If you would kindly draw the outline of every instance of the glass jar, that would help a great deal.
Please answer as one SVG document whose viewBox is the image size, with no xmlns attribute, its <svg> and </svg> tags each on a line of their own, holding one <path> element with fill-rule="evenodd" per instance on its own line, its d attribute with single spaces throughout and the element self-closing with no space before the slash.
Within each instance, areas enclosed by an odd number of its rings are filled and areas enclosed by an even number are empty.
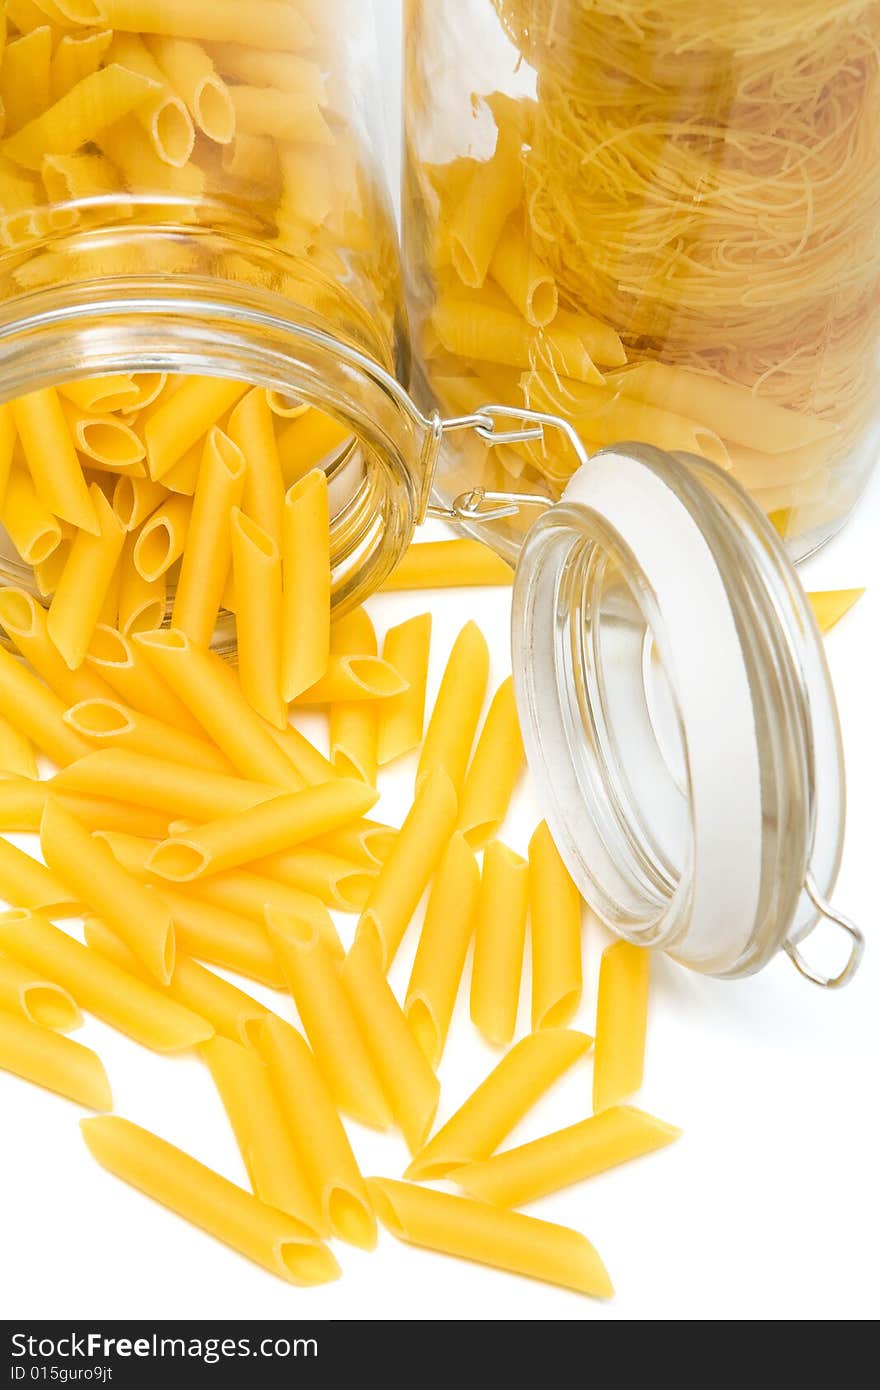
<svg viewBox="0 0 880 1390">
<path fill-rule="evenodd" d="M 5 34 L 0 81 L 6 116 L 0 159 L 0 400 L 108 374 L 187 373 L 231 378 L 271 388 L 280 413 L 312 405 L 339 422 L 331 454 L 324 458 L 331 484 L 334 601 L 347 608 L 378 586 L 405 548 L 422 505 L 426 479 L 407 415 L 386 385 L 408 373 L 408 342 L 396 231 L 384 170 L 384 131 L 372 8 L 351 0 L 217 0 L 209 5 L 191 0 L 2 0 Z M 5 581 L 34 588 L 33 572 L 4 536 L 0 568 Z"/>
<path fill-rule="evenodd" d="M 423 397 L 449 412 L 468 412 L 486 398 L 565 415 L 591 448 L 636 441 L 701 455 L 724 468 L 751 492 L 800 558 L 839 528 L 862 489 L 880 439 L 880 142 L 880 3 L 876 0 L 714 0 L 459 0 L 453 9 L 423 0 L 408 0 L 406 225 L 416 347 Z M 578 463 L 570 448 L 525 442 L 488 453 L 472 444 L 466 474 L 493 489 L 539 490 L 558 498 Z M 447 500 L 461 490 L 460 458 L 451 456 L 440 471 L 439 489 Z M 512 558 L 522 537 L 516 517 L 495 527 L 497 543 Z"/>
</svg>

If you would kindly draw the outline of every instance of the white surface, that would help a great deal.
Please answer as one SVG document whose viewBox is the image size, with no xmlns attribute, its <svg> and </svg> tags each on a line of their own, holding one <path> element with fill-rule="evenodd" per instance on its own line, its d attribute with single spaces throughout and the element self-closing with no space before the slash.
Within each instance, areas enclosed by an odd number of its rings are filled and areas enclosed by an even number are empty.
<svg viewBox="0 0 880 1390">
<path fill-rule="evenodd" d="M 575 1226 L 597 1243 L 619 1291 L 610 1305 L 400 1246 L 383 1233 L 376 1255 L 337 1247 L 345 1278 L 320 1290 L 299 1291 L 274 1280 L 103 1173 L 88 1156 L 78 1132 L 76 1107 L 0 1074 L 0 1309 L 6 1318 L 206 1318 L 316 1317 L 330 1319 L 842 1319 L 875 1317 L 880 1311 L 876 1270 L 878 1238 L 877 1002 L 880 997 L 880 942 L 876 877 L 880 685 L 880 476 L 850 527 L 804 572 L 811 587 L 869 586 L 869 594 L 828 640 L 844 725 L 850 777 L 850 831 L 837 901 L 868 928 L 869 948 L 861 975 L 839 995 L 824 994 L 802 982 L 784 959 L 753 980 L 729 984 L 702 979 L 658 958 L 654 970 L 646 1082 L 639 1104 L 685 1129 L 683 1139 L 665 1151 L 534 1205 L 534 1214 Z M 244 1171 L 206 1071 L 195 1059 L 161 1060 L 90 1021 L 78 1037 L 97 1048 L 108 1066 L 118 1111 L 152 1128 L 240 1182 Z M 435 612 L 432 677 L 435 688 L 456 630 L 474 616 L 492 645 L 492 686 L 509 672 L 506 592 L 384 597 L 370 605 L 380 630 L 428 606 Z M 465 988 L 442 1069 L 441 1120 L 459 1104 L 495 1061 L 468 1022 Z M 589 1113 L 590 1060 L 570 1074 L 514 1137 L 519 1142 Z M 406 1164 L 403 1143 L 359 1131 L 353 1137 L 365 1171 L 397 1176 Z M 587 987 L 577 1026 L 592 1031 L 598 958 L 605 935 L 592 923 L 587 934 Z M 412 764 L 388 780 L 379 813 L 394 818 L 411 791 Z M 522 850 L 538 815 L 524 787 L 507 838 Z M 417 932 L 412 930 L 392 976 L 404 988 Z M 519 1029 L 527 1028 L 528 972 Z M 724 708 L 718 709 L 719 737 L 724 738 Z"/>
</svg>

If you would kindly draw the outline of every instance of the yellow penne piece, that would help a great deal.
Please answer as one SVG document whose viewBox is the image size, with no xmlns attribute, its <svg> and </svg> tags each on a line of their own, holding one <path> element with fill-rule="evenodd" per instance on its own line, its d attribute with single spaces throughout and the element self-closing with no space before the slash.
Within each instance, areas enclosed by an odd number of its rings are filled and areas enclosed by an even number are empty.
<svg viewBox="0 0 880 1390">
<path fill-rule="evenodd" d="M 166 488 L 148 478 L 134 478 L 124 474 L 117 481 L 113 488 L 112 503 L 114 511 L 127 532 L 136 532 L 167 496 Z"/>
<path fill-rule="evenodd" d="M 331 758 L 338 775 L 357 777 L 372 786 L 376 785 L 378 770 L 378 708 L 368 702 L 339 700 L 331 704 L 329 717 Z M 378 656 L 376 634 L 369 616 L 363 608 L 358 608 L 332 625 L 330 639 L 331 655 L 364 656 Z"/>
<path fill-rule="evenodd" d="M 0 779 L 0 831 L 38 832 L 46 800 L 50 794 L 56 795 L 63 806 L 89 829 L 111 830 L 161 839 L 168 831 L 168 818 L 152 811 L 99 797 L 70 793 L 64 794 L 56 788 L 55 780 L 40 782 L 16 778 Z"/>
<path fill-rule="evenodd" d="M 62 988 L 39 972 L 35 972 L 15 959 L 0 955 L 0 1010 L 20 1014 L 32 1024 L 61 1033 L 68 1033 L 82 1024 L 82 1015 L 74 999 Z"/>
<path fill-rule="evenodd" d="M 490 277 L 498 284 L 527 323 L 537 328 L 544 328 L 555 319 L 559 306 L 558 290 L 552 273 L 540 259 L 516 222 L 510 221 L 505 228 L 497 245 L 490 266 Z"/>
<path fill-rule="evenodd" d="M 621 940 L 603 950 L 600 966 L 593 1089 L 593 1110 L 597 1113 L 617 1104 L 637 1092 L 642 1085 L 647 1019 L 650 952 Z"/>
<path fill-rule="evenodd" d="M 270 856 L 251 865 L 254 872 L 314 896 L 327 906 L 349 913 L 360 913 L 366 904 L 377 872 L 377 866 L 367 867 L 307 845 L 297 849 Z"/>
<path fill-rule="evenodd" d="M 16 727 L 0 715 L 0 775 L 35 779 L 39 776 L 35 750 L 29 739 Z"/>
<path fill-rule="evenodd" d="M 382 585 L 385 592 L 435 588 L 510 586 L 513 581 L 513 569 L 481 541 L 465 539 L 448 541 L 418 543 L 410 546 L 388 580 Z"/>
<path fill-rule="evenodd" d="M 300 1221 L 269 1206 L 157 1136 L 115 1115 L 82 1123 L 83 1134 L 89 1150 L 102 1167 L 289 1283 L 306 1287 L 336 1279 L 341 1272 L 332 1254 Z"/>
<path fill-rule="evenodd" d="M 65 703 L 5 650 L 0 649 L 0 714 L 29 739 L 59 767 L 64 767 L 88 751 L 88 744 L 74 733 L 64 722 Z"/>
<path fill-rule="evenodd" d="M 129 706 L 175 727 L 204 742 L 204 730 L 158 674 L 143 648 L 125 636 L 117 629 L 104 624 L 98 624 L 89 647 L 87 660 L 90 667 Z"/>
<path fill-rule="evenodd" d="M 64 383 L 58 387 L 58 394 L 85 412 L 125 410 L 134 408 L 137 402 L 137 395 L 133 377 L 129 374 L 115 374 L 104 376 L 91 376 L 81 380 Z"/>
<path fill-rule="evenodd" d="M 267 1065 L 305 1172 L 318 1202 L 324 1223 L 334 1237 L 363 1249 L 374 1249 L 377 1238 L 377 1226 L 365 1185 L 334 1102 L 311 1050 L 295 1028 L 270 1014 L 255 1030 L 257 1047 Z"/>
<path fill-rule="evenodd" d="M 626 363 L 627 357 L 619 335 L 615 329 L 602 320 L 589 315 L 560 309 L 554 321 L 554 326 L 572 334 L 581 341 L 594 362 L 604 367 L 621 367 Z"/>
<path fill-rule="evenodd" d="M 318 930 L 310 925 L 270 910 L 265 914 L 270 937 L 322 1075 L 339 1108 L 353 1119 L 375 1128 L 388 1129 L 393 1123 L 391 1110 L 340 977 L 338 963 Z"/>
<path fill-rule="evenodd" d="M 246 465 L 240 449 L 216 426 L 207 436 L 177 586 L 172 617 L 174 628 L 183 632 L 195 643 L 207 647 L 213 632 L 231 565 L 230 514 L 238 505 L 242 495 Z"/>
<path fill-rule="evenodd" d="M 291 421 L 278 435 L 278 447 L 285 484 L 289 487 L 305 479 L 313 469 L 322 467 L 331 456 L 335 456 L 352 438 L 350 429 L 330 415 L 316 409 L 310 409 L 306 414 Z"/>
<path fill-rule="evenodd" d="M 142 191 L 142 197 L 153 198 L 160 207 L 173 202 L 177 216 L 182 223 L 194 221 L 193 205 L 205 196 L 206 178 L 204 171 L 191 161 L 179 167 L 166 162 L 134 114 L 99 133 L 95 138 L 95 143 L 102 154 L 119 172 L 127 186 Z M 121 244 L 115 252 L 118 273 L 134 273 L 137 269 L 131 248 Z M 182 249 L 177 253 L 180 265 L 171 264 L 168 268 L 171 273 L 190 268 L 188 261 L 194 260 L 193 254 Z M 168 260 L 174 255 L 169 248 Z M 173 465 L 168 465 L 168 477 Z"/>
<path fill-rule="evenodd" d="M 61 699 L 68 704 L 91 698 L 112 698 L 113 690 L 99 675 L 86 666 L 72 672 L 51 640 L 48 628 L 46 612 L 32 595 L 21 589 L 5 588 L 0 590 L 0 623 L 32 668 Z"/>
<path fill-rule="evenodd" d="M 486 849 L 476 919 L 474 958 L 470 1000 L 471 1018 L 486 1040 L 497 1046 L 509 1045 L 515 1033 L 523 962 L 529 890 L 528 864 L 499 841 L 492 841 Z"/>
<path fill-rule="evenodd" d="M 108 1079 L 100 1059 L 88 1048 L 50 1029 L 43 1027 L 0 1007 L 0 1068 L 93 1110 L 108 1111 L 112 1109 L 112 1098 Z"/>
<path fill-rule="evenodd" d="M 270 1011 L 257 1001 L 222 978 L 185 955 L 178 953 L 171 979 L 166 986 L 156 986 L 186 1009 L 208 1021 L 219 1035 L 244 1043 L 250 1043 L 252 1031 L 265 1019 L 270 1017 Z M 89 947 L 112 961 L 127 973 L 149 979 L 148 974 L 129 948 L 101 921 L 91 917 L 85 922 L 84 935 Z"/>
<path fill-rule="evenodd" d="M 13 463 L 17 439 L 17 433 L 10 405 L 7 403 L 0 405 L 0 505 L 5 499 Z"/>
<path fill-rule="evenodd" d="M 5 114 L 5 135 L 11 135 L 45 110 L 51 103 L 51 79 L 52 31 L 48 25 L 43 25 L 8 43 L 2 51 L 2 67 L 0 71 L 0 98 Z"/>
<path fill-rule="evenodd" d="M 229 178 L 252 184 L 264 189 L 280 183 L 279 163 L 276 143 L 267 137 L 238 132 L 232 143 L 224 147 L 221 156 L 221 168 Z"/>
<path fill-rule="evenodd" d="M 834 422 L 788 409 L 755 394 L 748 388 L 659 362 L 644 362 L 615 374 L 613 381 L 627 397 L 691 419 L 707 427 L 723 438 L 768 453 L 785 452 L 830 439 L 839 427 Z"/>
<path fill-rule="evenodd" d="M 542 823 L 532 837 L 529 847 L 529 887 L 532 964 L 532 1029 L 562 1027 L 571 1020 L 580 1002 L 582 987 L 582 904 L 580 896 L 560 856 L 546 823 Z"/>
<path fill-rule="evenodd" d="M 440 1097 L 440 1086 L 430 1063 L 415 1038 L 370 945 L 362 940 L 356 942 L 344 963 L 341 973 L 342 982 L 396 1124 L 402 1133 L 411 1153 L 417 1152 L 424 1143 L 433 1123 Z"/>
<path fill-rule="evenodd" d="M 230 764 L 210 743 L 134 709 L 117 700 L 94 699 L 82 701 L 65 711 L 63 721 L 94 751 L 97 746 L 114 746 L 146 756 L 179 763 L 185 766 L 212 772 L 227 773 L 231 771 Z"/>
<path fill-rule="evenodd" d="M 125 533 L 103 493 L 94 483 L 90 491 L 99 529 L 97 536 L 82 530 L 77 532 L 49 608 L 47 626 L 50 638 L 71 670 L 77 670 L 83 663 L 96 626 L 101 616 L 104 597 L 119 563 L 125 538 Z"/>
<path fill-rule="evenodd" d="M 244 512 L 271 537 L 280 549 L 282 542 L 282 521 L 284 505 L 284 485 L 272 413 L 265 390 L 257 388 L 248 393 L 233 410 L 228 425 L 229 435 L 241 451 L 247 462 L 242 504 Z"/>
<path fill-rule="evenodd" d="M 361 820 L 351 825 L 315 838 L 311 847 L 364 867 L 371 872 L 375 869 L 380 869 L 388 858 L 400 832 L 392 827 L 367 820 Z"/>
<path fill-rule="evenodd" d="M 184 836 L 173 836 L 158 846 L 150 856 L 148 867 L 162 878 L 181 883 L 190 882 L 202 876 L 238 866 L 294 846 L 359 818 L 375 803 L 378 794 L 358 782 L 339 779 L 333 782 L 276 798 L 231 817 L 223 817 L 190 831 Z"/>
<path fill-rule="evenodd" d="M 455 357 L 523 369 L 542 369 L 579 382 L 600 385 L 604 380 L 580 336 L 567 327 L 558 325 L 558 321 L 543 329 L 537 329 L 509 309 L 463 297 L 451 297 L 440 300 L 432 315 L 431 324 L 443 348 Z"/>
<path fill-rule="evenodd" d="M 866 593 L 865 588 L 856 589 L 809 593 L 808 597 L 821 632 L 826 635 Z"/>
<path fill-rule="evenodd" d="M 175 495 L 169 497 L 155 509 L 141 526 L 135 541 L 133 558 L 136 569 L 146 581 L 155 580 L 165 575 L 175 562 L 183 555 L 189 530 L 193 508 L 192 498 L 185 496 Z"/>
<path fill-rule="evenodd" d="M 65 203 L 91 203 L 94 211 L 114 200 L 121 216 L 131 215 L 124 203 L 124 194 L 119 173 L 110 162 L 100 154 L 81 153 L 72 155 L 49 155 L 43 160 L 41 176 L 49 205 L 58 208 L 54 218 L 75 220 L 90 208 L 63 208 Z M 90 448 L 110 444 L 110 458 L 118 456 L 122 459 L 118 467 L 140 473 L 145 471 L 138 462 L 132 462 L 132 455 L 136 448 L 123 421 L 118 421 L 119 431 L 115 432 L 109 422 L 115 417 L 104 415 L 96 430 L 84 431 Z M 99 453 L 95 467 L 109 469 L 104 455 Z"/>
<path fill-rule="evenodd" d="M 212 1025 L 141 979 L 128 973 L 110 960 L 59 930 L 37 912 L 19 910 L 0 915 L 0 949 L 29 967 L 45 972 L 47 977 L 67 990 L 82 1008 L 141 1044 L 162 1053 L 179 1052 L 202 1043 L 214 1035 Z"/>
<path fill-rule="evenodd" d="M 43 564 L 59 551 L 62 541 L 62 531 L 58 520 L 39 499 L 30 474 L 20 467 L 13 467 L 8 477 L 3 504 L 3 525 L 22 560 L 36 567 Z"/>
<path fill-rule="evenodd" d="M 443 855 L 453 832 L 457 808 L 455 793 L 443 768 L 437 768 L 423 783 L 373 887 L 357 927 L 357 939 L 367 939 L 384 969 L 388 969 L 392 963 L 417 906 Z"/>
<path fill-rule="evenodd" d="M 152 580 L 145 580 L 134 565 L 132 539 L 129 535 L 120 564 L 120 579 L 118 605 L 118 623 L 122 635 L 128 637 L 138 632 L 155 630 L 161 627 L 167 611 L 167 589 L 164 575 Z"/>
<path fill-rule="evenodd" d="M 439 866 L 430 897 L 406 995 L 404 1011 L 413 1035 L 430 1063 L 435 1069 L 441 1060 L 460 985 L 466 957 L 472 936 L 480 879 L 479 868 L 473 853 L 462 835 L 454 834 Z"/>
<path fill-rule="evenodd" d="M 184 815 L 197 820 L 207 820 L 214 816 L 235 814 L 279 795 L 278 789 L 231 776 L 190 769 L 183 771 L 179 763 L 151 758 L 121 749 L 101 749 L 90 753 L 56 776 L 52 786 L 64 793 L 78 793 L 130 802 L 172 815 Z"/>
<path fill-rule="evenodd" d="M 328 1230 L 304 1172 L 266 1065 L 256 1052 L 226 1038 L 214 1038 L 203 1046 L 201 1051 L 221 1098 L 246 1167 L 253 1192 L 260 1200 L 300 1221 L 316 1235 L 326 1235 Z"/>
<path fill-rule="evenodd" d="M 612 1107 L 577 1124 L 455 1171 L 453 1180 L 470 1196 L 499 1206 L 518 1207 L 668 1145 L 680 1136 L 681 1131 L 639 1110 L 629 1107 Z"/>
<path fill-rule="evenodd" d="M 212 56 L 219 70 L 225 75 L 256 87 L 267 87 L 300 92 L 310 97 L 320 105 L 326 101 L 326 84 L 319 64 L 301 56 L 287 53 L 266 52 L 230 43 L 219 43 L 212 46 Z"/>
<path fill-rule="evenodd" d="M 167 884 L 155 890 L 155 895 L 173 918 L 176 942 L 186 954 L 276 989 L 284 988 L 284 978 L 265 930 L 250 919 L 204 901 L 192 894 L 174 890 Z"/>
<path fill-rule="evenodd" d="M 481 1084 L 414 1159 L 405 1175 L 412 1180 L 431 1181 L 442 1178 L 466 1165 L 488 1158 L 556 1081 L 590 1049 L 593 1039 L 579 1031 L 557 1029 L 529 1035 L 513 1047 Z"/>
<path fill-rule="evenodd" d="M 55 915 L 75 915 L 79 901 L 62 880 L 42 863 L 24 852 L 5 839 L 0 838 L 0 896 L 14 907 L 37 910 L 44 910 Z"/>
<path fill-rule="evenodd" d="M 150 51 L 170 84 L 182 99 L 198 129 L 214 142 L 225 145 L 231 142 L 235 133 L 235 113 L 230 90 L 218 73 L 212 59 L 201 44 L 191 39 L 157 36 L 150 42 Z"/>
<path fill-rule="evenodd" d="M 370 702 L 390 698 L 405 692 L 405 682 L 398 672 L 385 661 L 375 656 L 362 655 L 354 656 L 330 655 L 328 660 L 325 673 L 319 681 L 295 697 L 293 703 L 297 705 L 335 704 L 341 702 Z"/>
<path fill-rule="evenodd" d="M 236 127 L 244 133 L 269 137 L 279 142 L 326 146 L 333 144 L 333 135 L 316 101 L 307 94 L 241 84 L 230 88 Z"/>
<path fill-rule="evenodd" d="M 53 388 L 47 388 L 18 398 L 11 403 L 11 410 L 24 456 L 38 495 L 43 503 L 54 515 L 80 529 L 97 536 L 100 529 L 93 496 L 86 485 L 58 394 Z"/>
<path fill-rule="evenodd" d="M 308 778 L 295 769 L 289 756 L 275 741 L 270 730 L 248 704 L 234 675 L 217 654 L 201 650 L 181 631 L 169 629 L 158 632 L 137 635 L 134 644 L 142 647 L 157 672 L 242 777 L 270 784 L 280 789 L 298 790 Z M 332 776 L 332 769 L 296 731 L 292 731 L 296 751 L 303 750 L 303 764 L 314 772 L 314 765 L 308 754 L 314 753 L 319 768 L 327 768 L 325 780 Z"/>
<path fill-rule="evenodd" d="M 437 768 L 443 768 L 450 780 L 457 795 L 460 791 L 464 781 L 486 692 L 489 670 L 489 655 L 485 639 L 475 623 L 469 622 L 461 631 L 451 652 L 426 732 L 417 773 L 417 786 Z"/>
<path fill-rule="evenodd" d="M 88 462 L 88 466 L 95 471 L 121 472 L 129 470 L 146 471 L 142 467 L 145 456 L 145 446 L 130 426 L 113 414 L 98 414 L 84 411 L 68 400 L 62 399 L 62 410 L 75 447 Z"/>
<path fill-rule="evenodd" d="M 191 376 L 174 394 L 162 399 L 151 413 L 144 430 L 151 479 L 158 481 L 195 445 L 199 444 L 245 393 L 248 388 L 246 384 L 221 378 Z"/>
<path fill-rule="evenodd" d="M 77 84 L 97 71 L 102 64 L 112 40 L 112 33 L 108 30 L 96 31 L 80 34 L 76 32 L 63 35 L 58 41 L 52 56 L 50 77 L 52 102 L 57 102 L 74 88 Z"/>
<path fill-rule="evenodd" d="M 0 153 L 25 168 L 38 171 L 46 154 L 72 154 L 86 145 L 98 134 L 157 95 L 157 85 L 150 80 L 117 64 L 113 63 L 86 77 L 38 117 L 0 145 Z"/>
<path fill-rule="evenodd" d="M 187 164 L 193 152 L 195 141 L 195 131 L 188 111 L 141 38 L 135 34 L 116 33 L 109 54 L 110 61 L 154 84 L 154 89 L 149 98 L 140 104 L 134 115 L 145 131 L 155 152 L 165 164 L 180 168 Z"/>
<path fill-rule="evenodd" d="M 327 670 L 330 646 L 331 576 L 329 509 L 326 474 L 314 469 L 285 495 L 282 525 L 283 607 L 282 621 L 283 663 L 282 693 L 288 702 L 315 685 Z"/>
<path fill-rule="evenodd" d="M 475 167 L 461 201 L 453 215 L 450 231 L 452 261 L 462 283 L 477 290 L 484 284 L 508 217 L 519 206 L 523 193 L 521 150 L 521 138 L 511 129 L 499 130 L 496 149 L 491 159 Z"/>
<path fill-rule="evenodd" d="M 155 977 L 166 984 L 170 978 L 174 964 L 174 930 L 170 915 L 155 895 L 120 867 L 107 846 L 95 838 L 59 804 L 50 798 L 43 815 L 40 832 L 40 844 L 47 865 L 81 902 L 107 921 Z"/>
<path fill-rule="evenodd" d="M 245 698 L 258 714 L 279 729 L 287 727 L 287 707 L 281 695 L 282 675 L 282 575 L 280 550 L 274 539 L 237 506 L 232 510 L 230 523 L 232 567 L 236 596 L 236 626 L 239 681 Z"/>
<path fill-rule="evenodd" d="M 383 658 L 409 685 L 401 694 L 384 699 L 377 709 L 378 731 L 378 760 L 382 766 L 418 747 L 423 737 L 432 622 L 431 614 L 424 614 L 389 630 L 383 646 Z"/>
<path fill-rule="evenodd" d="M 583 1235 L 567 1228 L 463 1198 L 387 1179 L 368 1179 L 368 1190 L 380 1221 L 398 1240 L 568 1288 L 596 1298 L 611 1298 L 614 1289 L 598 1253 Z"/>
<path fill-rule="evenodd" d="M 459 808 L 458 827 L 473 849 L 481 849 L 497 835 L 505 818 L 519 777 L 525 765 L 525 757 L 517 712 L 512 676 L 502 683 L 495 695 L 484 723 L 462 791 Z"/>
<path fill-rule="evenodd" d="M 313 38 L 310 27 L 296 10 L 288 5 L 278 6 L 275 0 L 251 0 L 246 17 L 237 0 L 174 0 L 174 6 L 157 5 L 154 0 L 100 0 L 100 12 L 104 21 L 112 28 L 138 33 L 158 34 L 197 39 L 203 42 L 230 42 L 272 51 L 295 52 L 308 46 Z"/>
</svg>

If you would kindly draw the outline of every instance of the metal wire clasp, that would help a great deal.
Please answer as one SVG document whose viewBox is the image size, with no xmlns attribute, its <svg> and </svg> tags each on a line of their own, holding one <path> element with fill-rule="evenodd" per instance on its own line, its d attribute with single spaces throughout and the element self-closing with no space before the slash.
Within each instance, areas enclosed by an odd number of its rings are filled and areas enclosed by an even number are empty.
<svg viewBox="0 0 880 1390">
<path fill-rule="evenodd" d="M 835 976 L 829 976 L 817 971 L 807 963 L 797 946 L 789 942 L 785 944 L 785 951 L 801 975 L 812 983 L 826 989 L 840 989 L 850 981 L 858 969 L 864 953 L 865 943 L 863 933 L 853 922 L 835 909 L 820 892 L 812 874 L 807 874 L 805 881 L 805 891 L 823 918 L 841 928 L 849 935 L 851 944 L 848 959 L 842 970 Z"/>
<path fill-rule="evenodd" d="M 525 408 L 495 404 L 481 407 L 471 415 L 443 420 L 437 419 L 436 428 L 440 437 L 459 432 L 474 431 L 488 447 L 544 441 L 547 428 L 560 431 L 575 452 L 579 465 L 588 462 L 587 451 L 571 423 L 562 417 Z M 433 518 L 455 522 L 489 522 L 511 517 L 525 507 L 550 507 L 554 499 L 544 495 L 489 490 L 479 487 L 459 495 L 448 508 L 432 505 L 427 508 L 427 515 Z M 509 422 L 510 428 L 498 429 L 499 422 Z"/>
</svg>

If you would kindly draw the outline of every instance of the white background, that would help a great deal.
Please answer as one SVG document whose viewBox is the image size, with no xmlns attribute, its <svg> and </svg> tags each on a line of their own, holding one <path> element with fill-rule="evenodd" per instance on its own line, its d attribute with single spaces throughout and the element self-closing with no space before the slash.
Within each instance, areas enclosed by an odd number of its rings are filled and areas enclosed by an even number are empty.
<svg viewBox="0 0 880 1390">
<path fill-rule="evenodd" d="M 664 1151 L 534 1205 L 534 1214 L 577 1227 L 598 1246 L 616 1283 L 617 1296 L 609 1305 L 405 1247 L 383 1234 L 376 1255 L 337 1247 L 345 1278 L 322 1289 L 300 1291 L 276 1281 L 102 1172 L 88 1156 L 79 1134 L 76 1107 L 0 1074 L 0 1315 L 12 1318 L 222 1318 L 312 1317 L 332 1319 L 840 1319 L 876 1317 L 879 1311 L 877 1265 L 879 1160 L 877 1086 L 880 937 L 877 928 L 880 665 L 880 475 L 850 525 L 803 573 L 809 588 L 868 585 L 868 596 L 827 640 L 845 733 L 850 783 L 850 830 L 837 901 L 865 925 L 870 943 L 862 973 L 850 988 L 834 996 L 802 982 L 784 958 L 756 978 L 735 984 L 707 980 L 655 959 L 646 1082 L 639 1104 L 685 1129 L 681 1141 Z M 207 1072 L 195 1058 L 159 1059 L 91 1021 L 77 1037 L 99 1050 L 111 1077 L 117 1110 L 175 1142 L 238 1182 L 245 1173 Z M 432 685 L 435 689 L 454 636 L 467 618 L 476 617 L 491 643 L 493 688 L 509 671 L 507 593 L 458 591 L 447 595 L 383 596 L 369 605 L 380 631 L 429 605 L 435 614 Z M 453 1111 L 497 1060 L 468 1022 L 465 986 L 442 1070 L 441 1121 Z M 516 1143 L 588 1114 L 590 1060 L 580 1063 L 513 1136 Z M 407 1162 L 402 1141 L 351 1129 L 365 1172 L 398 1177 Z M 606 935 L 592 922 L 586 936 L 586 990 L 577 1026 L 592 1032 L 598 959 Z M 412 790 L 412 764 L 387 777 L 377 814 L 398 819 Z M 522 851 L 539 814 L 526 785 L 519 794 L 507 839 Z M 417 935 L 412 930 L 392 976 L 404 990 Z M 528 1028 L 528 970 L 520 1013 L 520 1034 Z M 396 0 L 378 0 L 393 35 Z M 388 107 L 395 113 L 398 94 L 389 84 Z M 724 737 L 724 710 L 718 710 L 719 737 Z M 283 1012 L 285 1001 L 260 995 Z"/>
</svg>

